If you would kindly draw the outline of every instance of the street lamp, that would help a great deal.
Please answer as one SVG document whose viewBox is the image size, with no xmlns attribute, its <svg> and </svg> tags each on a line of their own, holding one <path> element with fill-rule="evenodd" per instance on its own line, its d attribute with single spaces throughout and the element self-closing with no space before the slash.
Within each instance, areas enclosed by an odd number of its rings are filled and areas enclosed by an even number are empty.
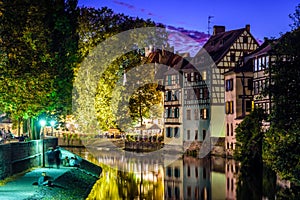
<svg viewBox="0 0 300 200">
<path fill-rule="evenodd" d="M 41 129 L 40 132 L 40 136 L 43 136 L 41 137 L 42 141 L 42 153 L 43 153 L 42 157 L 43 167 L 45 167 L 45 156 L 44 141 L 44 127 L 46 124 L 46 120 L 42 120 L 44 119 L 40 120 Z"/>
</svg>

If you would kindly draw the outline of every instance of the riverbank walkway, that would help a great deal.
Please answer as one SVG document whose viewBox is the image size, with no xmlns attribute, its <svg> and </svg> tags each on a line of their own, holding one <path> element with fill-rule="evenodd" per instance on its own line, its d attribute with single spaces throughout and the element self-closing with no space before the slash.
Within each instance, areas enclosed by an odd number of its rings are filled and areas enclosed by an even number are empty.
<svg viewBox="0 0 300 200">
<path fill-rule="evenodd" d="M 33 185 L 34 182 L 37 182 L 42 173 L 42 172 L 46 172 L 47 175 L 51 177 L 52 181 L 54 181 L 59 177 L 73 168 L 74 167 L 65 167 L 61 166 L 58 170 L 55 165 L 55 167 L 53 168 L 35 168 L 31 171 L 21 175 L 17 177 L 13 180 L 0 187 L 0 199 L 7 200 L 20 200 L 29 198 L 36 194 L 40 188 L 41 187 L 46 187 L 48 186 L 43 186 Z"/>
</svg>

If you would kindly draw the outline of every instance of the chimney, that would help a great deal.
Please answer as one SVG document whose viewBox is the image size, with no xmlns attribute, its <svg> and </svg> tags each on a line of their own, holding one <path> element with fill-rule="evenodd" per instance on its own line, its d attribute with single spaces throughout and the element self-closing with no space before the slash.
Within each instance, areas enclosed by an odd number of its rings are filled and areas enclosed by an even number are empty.
<svg viewBox="0 0 300 200">
<path fill-rule="evenodd" d="M 213 28 L 213 35 L 214 35 L 225 32 L 225 26 L 219 26 L 215 25 Z"/>
<path fill-rule="evenodd" d="M 247 32 L 250 32 L 250 24 L 246 24 L 245 28 Z"/>
</svg>

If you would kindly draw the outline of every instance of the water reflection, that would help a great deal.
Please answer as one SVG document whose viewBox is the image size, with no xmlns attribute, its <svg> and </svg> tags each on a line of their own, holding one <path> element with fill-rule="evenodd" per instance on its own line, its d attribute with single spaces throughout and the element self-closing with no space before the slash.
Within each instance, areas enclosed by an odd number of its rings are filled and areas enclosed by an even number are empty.
<svg viewBox="0 0 300 200">
<path fill-rule="evenodd" d="M 205 158 L 201 159 L 188 156 L 182 156 L 174 161 L 172 155 L 161 154 L 154 157 L 149 156 L 147 157 L 131 152 L 122 152 L 102 149 L 100 150 L 95 148 L 86 150 L 70 149 L 70 150 L 88 160 L 102 167 L 103 171 L 101 178 L 97 181 L 87 199 L 171 199 L 192 199 L 210 200 L 221 199 L 226 199 L 230 200 L 239 199 L 275 199 L 278 188 L 275 174 L 270 170 L 263 168 L 264 173 L 250 172 L 253 176 L 241 176 L 239 164 L 233 160 L 217 157 Z M 262 171 L 261 168 L 258 172 Z"/>
</svg>

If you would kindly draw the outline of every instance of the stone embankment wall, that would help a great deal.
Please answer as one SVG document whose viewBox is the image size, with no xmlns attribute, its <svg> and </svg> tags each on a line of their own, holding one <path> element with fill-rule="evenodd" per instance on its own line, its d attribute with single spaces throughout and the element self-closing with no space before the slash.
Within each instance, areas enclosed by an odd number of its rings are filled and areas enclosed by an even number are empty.
<svg viewBox="0 0 300 200">
<path fill-rule="evenodd" d="M 26 170 L 33 167 L 43 166 L 43 159 L 44 152 L 46 152 L 49 147 L 53 147 L 57 146 L 58 142 L 57 138 L 48 138 L 50 139 L 38 140 L 33 140 L 26 142 L 16 142 L 5 144 L 0 144 L 0 180 L 1 180 L 7 177 Z"/>
<path fill-rule="evenodd" d="M 163 145 L 162 143 L 154 142 L 132 142 L 126 141 L 125 144 L 125 150 L 130 151 L 134 151 L 149 152 L 159 150 L 163 147 Z"/>
<path fill-rule="evenodd" d="M 210 151 L 211 155 L 217 156 L 226 157 L 225 148 L 225 138 L 221 137 L 220 138 L 216 138 L 212 137 L 209 142 L 203 143 L 205 142 L 193 141 L 185 141 L 183 145 L 184 145 L 185 153 L 192 156 L 195 155 L 199 155 L 199 152 L 202 151 L 202 153 L 205 152 L 209 153 Z"/>
</svg>

